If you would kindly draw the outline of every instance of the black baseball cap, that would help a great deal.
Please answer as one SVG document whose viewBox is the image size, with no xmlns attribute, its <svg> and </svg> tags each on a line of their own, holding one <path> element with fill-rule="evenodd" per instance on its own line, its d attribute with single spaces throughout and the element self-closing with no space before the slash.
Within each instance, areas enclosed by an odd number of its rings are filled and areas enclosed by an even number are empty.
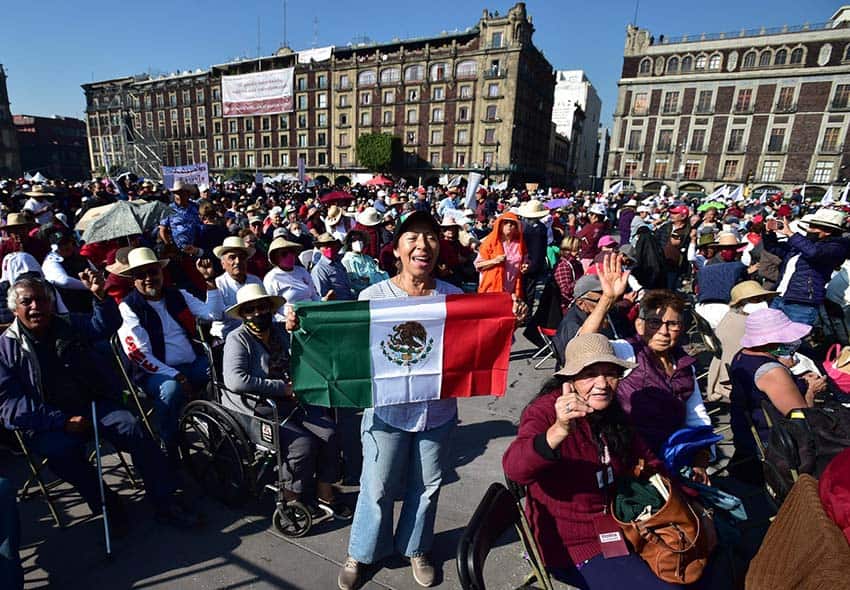
<svg viewBox="0 0 850 590">
<path fill-rule="evenodd" d="M 431 226 L 436 234 L 440 235 L 440 227 L 437 221 L 430 213 L 423 211 L 414 211 L 401 217 L 401 221 L 397 223 L 393 236 L 393 244 L 397 245 L 402 234 L 406 232 L 409 227 L 416 223 L 425 223 Z"/>
</svg>

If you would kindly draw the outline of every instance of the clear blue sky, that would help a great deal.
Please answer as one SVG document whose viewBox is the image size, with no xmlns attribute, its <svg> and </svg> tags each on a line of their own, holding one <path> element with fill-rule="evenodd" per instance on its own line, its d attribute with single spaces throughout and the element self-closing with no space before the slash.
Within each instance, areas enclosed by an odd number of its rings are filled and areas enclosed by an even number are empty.
<svg viewBox="0 0 850 590">
<path fill-rule="evenodd" d="M 0 47 L 0 62 L 6 66 L 12 113 L 21 114 L 83 116 L 84 102 L 81 83 L 149 71 L 156 73 L 208 67 L 241 56 L 256 56 L 258 22 L 260 18 L 260 48 L 265 55 L 277 50 L 283 38 L 283 0 L 151 0 L 132 2 L 125 0 L 40 0 L 36 3 L 13 0 L 3 8 L 4 27 Z M 287 5 L 289 45 L 297 50 L 313 47 L 315 31 L 316 46 L 345 45 L 356 37 L 366 36 L 375 41 L 439 34 L 443 30 L 464 29 L 477 23 L 485 7 L 503 13 L 514 4 L 503 0 L 460 0 L 394 1 L 290 0 Z M 585 69 L 603 101 L 603 124 L 610 125 L 621 63 L 626 24 L 634 18 L 636 0 L 528 0 L 527 9 L 537 27 L 534 39 L 556 69 Z M 821 0 L 715 0 L 711 2 L 683 2 L 679 0 L 641 0 L 637 17 L 638 25 L 668 36 L 827 21 L 841 2 Z"/>
</svg>

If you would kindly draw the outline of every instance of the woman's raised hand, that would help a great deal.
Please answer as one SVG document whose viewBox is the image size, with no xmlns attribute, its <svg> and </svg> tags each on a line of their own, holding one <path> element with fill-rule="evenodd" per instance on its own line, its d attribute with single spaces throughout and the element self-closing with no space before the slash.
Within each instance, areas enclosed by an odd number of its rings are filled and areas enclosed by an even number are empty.
<svg viewBox="0 0 850 590">
<path fill-rule="evenodd" d="M 618 254 L 605 254 L 601 267 L 597 266 L 598 270 L 598 275 L 603 291 L 603 295 L 614 301 L 619 300 L 624 294 L 627 288 L 630 271 L 623 271 L 622 264 L 623 257 Z"/>
</svg>

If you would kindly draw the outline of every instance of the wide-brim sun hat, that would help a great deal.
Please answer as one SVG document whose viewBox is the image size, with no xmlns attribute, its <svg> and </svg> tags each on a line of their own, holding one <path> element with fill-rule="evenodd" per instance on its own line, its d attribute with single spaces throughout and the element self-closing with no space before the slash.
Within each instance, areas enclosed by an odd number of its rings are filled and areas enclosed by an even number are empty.
<svg viewBox="0 0 850 590">
<path fill-rule="evenodd" d="M 24 195 L 32 197 L 44 197 L 53 196 L 56 194 L 47 190 L 41 185 L 34 185 L 31 190 L 25 192 Z"/>
<path fill-rule="evenodd" d="M 836 231 L 843 231 L 845 228 L 844 224 L 846 219 L 846 214 L 842 211 L 826 208 L 820 208 L 812 215 L 805 220 L 805 224 L 809 226 L 813 226 Z"/>
<path fill-rule="evenodd" d="M 332 226 L 337 224 L 343 216 L 344 212 L 341 208 L 333 204 L 328 210 L 327 217 L 326 215 L 325 221 L 327 224 Z"/>
<path fill-rule="evenodd" d="M 573 377 L 589 366 L 601 363 L 616 365 L 624 370 L 634 369 L 638 364 L 621 359 L 616 356 L 612 345 L 608 338 L 601 334 L 595 333 L 593 334 L 581 334 L 576 336 L 567 344 L 565 352 L 565 366 L 554 374 L 566 377 Z"/>
<path fill-rule="evenodd" d="M 361 213 L 357 215 L 356 220 L 359 224 L 368 227 L 373 227 L 379 225 L 382 221 L 382 217 L 375 207 L 368 207 L 361 212 Z"/>
<path fill-rule="evenodd" d="M 269 295 L 262 284 L 251 283 L 243 286 L 236 292 L 237 303 L 229 307 L 225 310 L 225 314 L 231 318 L 240 319 L 239 311 L 244 304 L 255 301 L 264 300 L 269 300 L 272 306 L 272 310 L 276 310 L 286 303 L 286 298 L 275 295 Z"/>
<path fill-rule="evenodd" d="M 9 213 L 6 220 L 2 225 L 3 229 L 16 227 L 31 226 L 35 224 L 26 213 Z"/>
<path fill-rule="evenodd" d="M 518 208 L 517 213 L 520 217 L 535 219 L 544 217 L 550 214 L 549 208 L 548 210 L 541 201 L 537 199 L 533 199 L 524 203 Z"/>
<path fill-rule="evenodd" d="M 224 239 L 222 245 L 213 248 L 213 253 L 216 258 L 220 258 L 229 251 L 233 251 L 234 250 L 243 252 L 247 258 L 251 258 L 257 250 L 253 247 L 247 246 L 242 238 L 237 236 L 230 236 Z"/>
<path fill-rule="evenodd" d="M 747 245 L 741 242 L 740 243 L 738 236 L 733 232 L 723 231 L 718 233 L 715 240 L 712 244 L 714 247 L 723 248 L 739 248 Z"/>
<path fill-rule="evenodd" d="M 740 282 L 731 289 L 730 296 L 729 306 L 733 307 L 748 300 L 761 297 L 766 298 L 771 298 L 776 296 L 779 292 L 767 290 L 760 284 L 757 281 L 750 280 Z"/>
<path fill-rule="evenodd" d="M 162 269 L 169 263 L 169 259 L 158 259 L 153 250 L 147 247 L 139 247 L 133 249 L 128 253 L 127 258 L 128 263 L 127 267 L 121 276 L 130 277 L 134 270 L 155 264 L 159 264 Z"/>
<path fill-rule="evenodd" d="M 607 215 L 607 211 L 604 205 L 597 203 L 588 208 L 588 213 L 596 214 L 603 217 Z"/>
<path fill-rule="evenodd" d="M 786 314 L 780 310 L 768 308 L 756 311 L 747 316 L 745 323 L 745 333 L 740 342 L 741 348 L 750 348 L 773 344 L 781 344 L 792 343 L 805 337 L 811 332 L 812 326 L 791 321 Z"/>
<path fill-rule="evenodd" d="M 272 261 L 272 256 L 276 251 L 285 250 L 296 250 L 300 252 L 304 249 L 303 245 L 299 243 L 290 241 L 285 238 L 280 237 L 273 240 L 270 245 L 268 251 L 268 258 L 271 263 Z"/>
<path fill-rule="evenodd" d="M 314 246 L 324 246 L 341 245 L 340 241 L 332 235 L 326 232 L 318 236 L 314 241 Z"/>
</svg>

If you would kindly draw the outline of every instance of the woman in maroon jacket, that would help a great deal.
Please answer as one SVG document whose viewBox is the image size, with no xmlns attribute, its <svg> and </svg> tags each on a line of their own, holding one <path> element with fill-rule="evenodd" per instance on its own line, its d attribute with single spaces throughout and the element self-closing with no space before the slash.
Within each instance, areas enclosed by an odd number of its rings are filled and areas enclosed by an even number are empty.
<svg viewBox="0 0 850 590">
<path fill-rule="evenodd" d="M 644 459 L 645 472 L 661 471 L 661 464 L 631 427 L 627 417 L 617 402 L 615 392 L 624 370 L 634 368 L 635 364 L 617 358 L 608 339 L 598 333 L 576 336 L 566 347 L 566 366 L 545 384 L 540 395 L 529 404 L 522 416 L 517 437 L 503 456 L 503 467 L 508 478 L 528 488 L 526 510 L 546 567 L 556 578 L 584 590 L 628 589 L 633 590 L 679 588 L 658 579 L 638 555 L 628 552 L 621 535 L 618 541 L 602 543 L 604 533 L 619 532 L 619 528 L 607 512 L 617 478 L 631 475 L 639 460 Z M 606 558 L 604 552 L 621 556 Z"/>
</svg>

